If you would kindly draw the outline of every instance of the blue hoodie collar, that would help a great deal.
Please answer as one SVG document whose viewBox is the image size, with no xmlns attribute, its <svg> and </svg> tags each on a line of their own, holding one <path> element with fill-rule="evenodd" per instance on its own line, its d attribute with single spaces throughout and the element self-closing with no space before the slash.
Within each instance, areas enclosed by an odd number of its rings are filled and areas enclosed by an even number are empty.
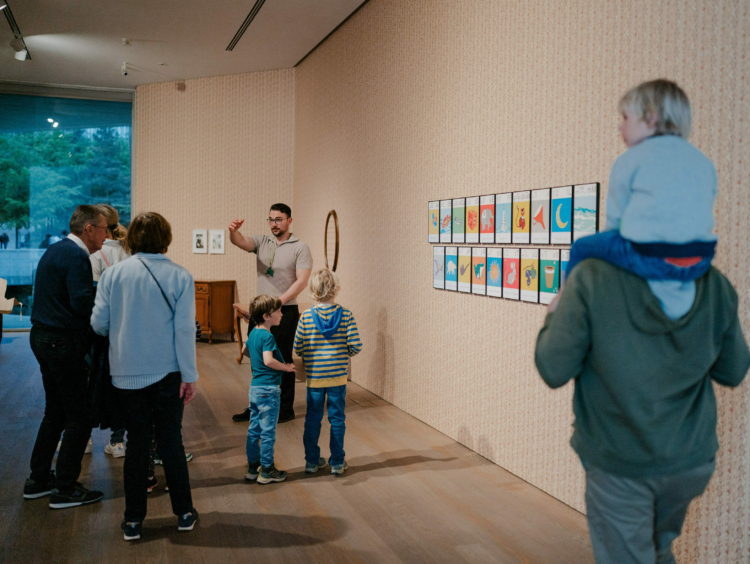
<svg viewBox="0 0 750 564">
<path fill-rule="evenodd" d="M 342 316 L 342 310 L 341 306 L 334 304 L 335 309 L 329 318 L 325 319 L 318 314 L 316 307 L 312 307 L 311 314 L 316 327 L 323 335 L 326 339 L 330 339 L 336 332 L 341 324 Z"/>
</svg>

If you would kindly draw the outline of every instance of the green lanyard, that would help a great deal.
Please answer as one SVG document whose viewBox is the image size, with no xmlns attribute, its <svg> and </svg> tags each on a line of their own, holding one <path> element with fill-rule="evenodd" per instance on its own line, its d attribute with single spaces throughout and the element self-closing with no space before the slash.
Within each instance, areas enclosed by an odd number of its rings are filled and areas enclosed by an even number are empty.
<svg viewBox="0 0 750 564">
<path fill-rule="evenodd" d="M 269 267 L 266 272 L 269 276 L 274 277 L 273 264 L 275 257 L 276 246 L 274 241 L 270 257 L 269 266 Z"/>
</svg>

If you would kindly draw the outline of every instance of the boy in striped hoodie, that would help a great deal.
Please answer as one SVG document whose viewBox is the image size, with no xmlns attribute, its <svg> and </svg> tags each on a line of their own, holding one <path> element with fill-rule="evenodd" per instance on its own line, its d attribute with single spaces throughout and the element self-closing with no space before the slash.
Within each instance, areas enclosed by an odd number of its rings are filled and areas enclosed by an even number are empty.
<svg viewBox="0 0 750 564">
<path fill-rule="evenodd" d="M 350 358 L 361 351 L 361 342 L 352 312 L 333 302 L 340 289 L 338 279 L 332 271 L 323 268 L 312 274 L 309 284 L 310 295 L 317 304 L 301 315 L 294 342 L 294 352 L 304 360 L 307 378 L 307 409 L 303 439 L 306 461 L 305 472 L 313 473 L 326 466 L 326 460 L 321 457 L 318 444 L 326 396 L 328 396 L 328 417 L 331 429 L 330 440 L 331 455 L 329 461 L 334 475 L 342 475 L 348 468 L 343 447 L 345 430 L 345 402 L 348 362 Z"/>
</svg>

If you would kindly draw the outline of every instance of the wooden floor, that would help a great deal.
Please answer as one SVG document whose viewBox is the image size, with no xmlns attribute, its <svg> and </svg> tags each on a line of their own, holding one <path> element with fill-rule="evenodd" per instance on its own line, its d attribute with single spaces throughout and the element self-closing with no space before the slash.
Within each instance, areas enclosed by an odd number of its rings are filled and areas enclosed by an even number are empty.
<svg viewBox="0 0 750 564">
<path fill-rule="evenodd" d="M 305 407 L 304 383 L 297 382 L 296 419 L 277 428 L 276 466 L 289 471 L 287 482 L 265 486 L 244 481 L 246 423 L 233 423 L 230 416 L 246 407 L 250 372 L 248 364 L 236 365 L 237 343 L 198 344 L 199 393 L 184 414 L 185 447 L 195 455 L 189 466 L 194 503 L 201 517 L 193 532 L 178 533 L 159 467 L 156 472 L 162 483 L 149 498 L 149 512 L 140 542 L 125 543 L 119 527 L 124 509 L 122 474 L 123 459 L 113 459 L 102 452 L 109 432 L 94 431 L 94 454 L 85 456 L 81 481 L 89 488 L 105 491 L 103 503 L 56 512 L 48 508 L 48 499 L 22 500 L 22 490 L 35 437 L 45 403 L 38 366 L 30 350 L 28 333 L 5 333 L 0 350 L 0 562 L 29 564 L 39 562 L 315 562 L 585 563 L 594 561 L 584 516 L 354 384 L 348 386 L 346 449 L 350 470 L 342 477 L 331 476 L 329 468 L 312 475 L 305 474 L 302 440 Z M 328 428 L 324 421 L 321 445 L 326 457 Z"/>
</svg>

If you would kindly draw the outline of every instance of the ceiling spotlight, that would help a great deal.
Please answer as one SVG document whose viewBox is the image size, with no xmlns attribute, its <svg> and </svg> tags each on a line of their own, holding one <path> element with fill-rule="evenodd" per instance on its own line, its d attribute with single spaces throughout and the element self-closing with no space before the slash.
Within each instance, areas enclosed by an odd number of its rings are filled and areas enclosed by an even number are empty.
<svg viewBox="0 0 750 564">
<path fill-rule="evenodd" d="M 127 76 L 128 74 L 128 66 L 127 62 L 123 62 L 123 63 L 121 67 L 121 72 L 123 76 Z"/>
<path fill-rule="evenodd" d="M 23 50 L 15 53 L 15 59 L 21 61 L 25 61 L 27 58 L 28 53 L 25 49 Z"/>
<path fill-rule="evenodd" d="M 13 49 L 14 51 L 19 52 L 24 51 L 26 47 L 22 38 L 18 36 L 17 36 L 9 42 L 9 44 Z"/>
<path fill-rule="evenodd" d="M 4 5 L 0 5 L 0 10 L 2 10 L 6 8 L 7 6 L 7 4 L 2 4 Z"/>
<path fill-rule="evenodd" d="M 52 123 L 55 121 L 51 118 L 49 118 L 46 120 L 50 123 Z"/>
<path fill-rule="evenodd" d="M 53 128 L 57 128 L 59 124 L 58 122 L 54 122 L 53 124 Z"/>
</svg>

